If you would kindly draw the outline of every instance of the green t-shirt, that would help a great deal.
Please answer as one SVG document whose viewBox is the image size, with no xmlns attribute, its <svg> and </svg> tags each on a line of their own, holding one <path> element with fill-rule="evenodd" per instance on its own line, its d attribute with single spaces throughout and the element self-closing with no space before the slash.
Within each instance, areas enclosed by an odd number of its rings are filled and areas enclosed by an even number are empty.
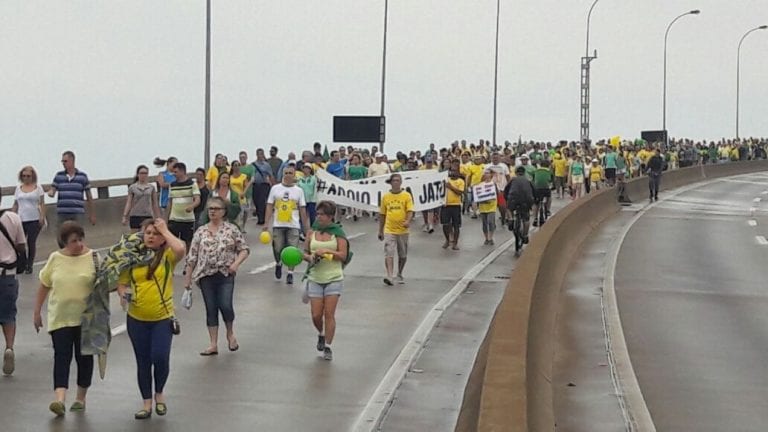
<svg viewBox="0 0 768 432">
<path fill-rule="evenodd" d="M 240 170 L 241 173 L 247 176 L 247 180 L 251 180 L 254 176 L 255 172 L 255 167 L 251 164 L 249 163 L 245 165 L 241 165 Z M 245 193 L 246 197 L 250 197 L 252 194 L 252 186 L 249 186 Z"/>
<path fill-rule="evenodd" d="M 528 180 L 533 181 L 535 170 L 536 172 L 536 167 L 535 167 L 531 165 L 524 165 L 525 170 Z"/>
<path fill-rule="evenodd" d="M 584 167 L 582 163 L 580 162 L 574 162 L 571 166 L 571 174 L 573 175 L 580 176 L 584 175 Z"/>
<path fill-rule="evenodd" d="M 360 165 L 354 166 L 356 165 L 349 165 L 348 170 L 349 176 L 351 180 L 359 180 L 365 178 L 367 174 L 368 169 L 364 166 Z"/>
<path fill-rule="evenodd" d="M 552 181 L 552 175 L 551 170 L 543 168 L 539 168 L 534 171 L 534 179 L 533 181 L 535 189 L 548 189 Z"/>
</svg>

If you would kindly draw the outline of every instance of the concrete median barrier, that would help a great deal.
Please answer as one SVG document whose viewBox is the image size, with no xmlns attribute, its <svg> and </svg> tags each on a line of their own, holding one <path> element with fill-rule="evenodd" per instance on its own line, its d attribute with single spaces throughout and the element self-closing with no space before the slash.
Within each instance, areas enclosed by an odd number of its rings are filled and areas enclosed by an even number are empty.
<svg viewBox="0 0 768 432">
<path fill-rule="evenodd" d="M 465 397 L 456 430 L 489 432 L 506 431 L 551 431 L 555 429 L 553 406 L 552 371 L 554 359 L 556 314 L 565 275 L 573 257 L 577 255 L 585 239 L 605 220 L 620 210 L 614 189 L 606 189 L 569 205 L 551 218 L 534 237 L 519 260 L 478 355 L 465 392 Z M 661 190 L 667 190 L 710 179 L 768 170 L 768 161 L 744 162 L 699 166 L 665 172 L 662 178 Z M 626 190 L 635 203 L 648 202 L 648 179 L 644 177 L 627 182 Z"/>
</svg>

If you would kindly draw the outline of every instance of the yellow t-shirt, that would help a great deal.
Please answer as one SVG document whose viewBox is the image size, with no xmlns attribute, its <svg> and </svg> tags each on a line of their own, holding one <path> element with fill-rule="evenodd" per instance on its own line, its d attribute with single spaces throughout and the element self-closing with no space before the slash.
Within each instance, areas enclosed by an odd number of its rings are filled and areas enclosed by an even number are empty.
<svg viewBox="0 0 768 432">
<path fill-rule="evenodd" d="M 134 281 L 132 301 L 128 310 L 128 315 L 137 320 L 144 321 L 158 321 L 167 319 L 174 315 L 173 292 L 173 270 L 176 264 L 176 256 L 169 247 L 165 252 L 161 261 L 154 273 L 154 277 L 147 279 L 149 266 L 147 265 L 124 271 L 120 274 L 118 283 L 122 285 L 131 286 L 131 273 Z M 162 300 L 160 295 L 165 285 Z"/>
<path fill-rule="evenodd" d="M 568 166 L 567 162 L 565 158 L 561 158 L 553 160 L 554 174 L 557 177 L 567 177 L 567 170 Z"/>
<path fill-rule="evenodd" d="M 230 176 L 230 186 L 233 191 L 239 195 L 243 194 L 243 198 L 240 199 L 240 204 L 246 204 L 247 200 L 244 194 L 245 189 L 245 185 L 247 182 L 247 176 L 241 173 L 238 177 Z"/>
<path fill-rule="evenodd" d="M 93 290 L 93 286 L 95 279 L 95 268 L 91 250 L 79 256 L 68 256 L 56 251 L 50 255 L 46 264 L 39 274 L 40 281 L 45 288 L 49 289 L 47 316 L 49 332 L 66 327 L 76 327 L 81 325 L 81 318 L 86 306 L 86 302 L 89 295 Z"/>
<path fill-rule="evenodd" d="M 480 213 L 494 213 L 498 210 L 498 205 L 497 198 L 495 198 L 490 200 L 482 202 L 478 204 L 478 209 Z"/>
<path fill-rule="evenodd" d="M 216 184 L 218 180 L 219 174 L 219 170 L 215 165 L 210 167 L 206 174 L 206 182 L 210 190 L 216 189 Z M 224 167 L 225 172 L 229 172 L 229 167 Z"/>
<path fill-rule="evenodd" d="M 446 187 L 446 206 L 462 206 L 462 194 L 458 194 L 452 190 Z M 453 186 L 458 189 L 463 191 L 465 187 L 465 183 L 463 179 L 459 178 L 451 178 L 449 177 L 447 181 Z"/>
<path fill-rule="evenodd" d="M 478 184 L 482 181 L 482 176 L 484 168 L 484 164 L 477 164 L 471 163 L 468 168 L 471 174 L 470 186 L 474 186 Z"/>
<path fill-rule="evenodd" d="M 590 173 L 590 181 L 593 182 L 598 182 L 602 179 L 603 175 L 603 168 L 600 166 L 591 166 L 589 167 Z"/>
<path fill-rule="evenodd" d="M 470 167 L 472 164 L 470 161 L 469 163 L 463 164 L 460 165 L 460 173 L 464 176 L 465 180 L 469 180 L 471 173 Z"/>
<path fill-rule="evenodd" d="M 644 149 L 641 149 L 637 154 L 637 155 L 641 160 L 643 164 L 647 164 L 649 160 L 653 155 L 653 153 Z"/>
<path fill-rule="evenodd" d="M 380 206 L 380 214 L 385 217 L 385 221 L 384 234 L 406 234 L 410 231 L 403 225 L 406 220 L 408 212 L 413 212 L 413 200 L 411 194 L 403 189 L 397 194 L 388 191 L 382 198 Z"/>
</svg>

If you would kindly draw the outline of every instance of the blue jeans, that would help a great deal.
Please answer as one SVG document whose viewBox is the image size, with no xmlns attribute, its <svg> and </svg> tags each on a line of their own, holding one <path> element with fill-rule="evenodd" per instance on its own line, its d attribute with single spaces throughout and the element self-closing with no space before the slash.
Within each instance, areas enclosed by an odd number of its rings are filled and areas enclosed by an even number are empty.
<svg viewBox="0 0 768 432">
<path fill-rule="evenodd" d="M 157 321 L 140 321 L 128 315 L 127 320 L 127 331 L 133 346 L 137 364 L 137 377 L 140 391 L 143 399 L 148 400 L 152 399 L 152 378 L 154 374 L 155 393 L 162 393 L 169 375 L 170 354 L 172 339 L 171 324 L 169 319 Z"/>
<path fill-rule="evenodd" d="M 230 323 L 234 321 L 235 317 L 233 306 L 234 276 L 232 275 L 226 276 L 221 273 L 217 273 L 213 275 L 201 278 L 199 282 L 206 310 L 206 323 L 208 327 L 218 327 L 219 323 L 218 316 L 220 310 L 222 318 L 225 323 Z"/>
</svg>

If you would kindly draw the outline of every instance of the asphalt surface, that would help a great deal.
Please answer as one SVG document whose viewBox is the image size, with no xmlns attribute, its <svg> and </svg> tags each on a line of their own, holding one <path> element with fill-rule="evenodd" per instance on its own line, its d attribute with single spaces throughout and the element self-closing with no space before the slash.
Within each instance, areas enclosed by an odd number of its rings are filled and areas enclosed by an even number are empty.
<svg viewBox="0 0 768 432">
<path fill-rule="evenodd" d="M 628 233 L 619 255 L 615 276 L 615 285 L 621 318 L 629 352 L 639 384 L 657 430 L 662 431 L 765 431 L 768 421 L 768 294 L 765 289 L 764 269 L 768 255 L 768 204 L 768 174 L 753 174 L 721 180 L 689 190 L 658 204 L 638 220 Z"/>
<path fill-rule="evenodd" d="M 405 285 L 384 286 L 383 245 L 375 238 L 376 226 L 370 221 L 344 222 L 348 235 L 359 235 L 351 244 L 356 256 L 346 271 L 345 288 L 337 313 L 338 324 L 333 362 L 324 361 L 315 349 L 316 333 L 310 321 L 308 306 L 300 303 L 301 287 L 273 280 L 271 248 L 257 243 L 255 224 L 248 227 L 252 253 L 237 276 L 235 296 L 235 329 L 241 347 L 237 353 L 228 352 L 222 332 L 218 356 L 204 357 L 197 355 L 208 343 L 201 293 L 195 291 L 195 303 L 190 311 L 179 308 L 181 277 L 175 277 L 177 307 L 183 333 L 174 339 L 171 357 L 171 372 L 166 391 L 169 415 L 136 422 L 132 414 L 142 406 L 135 378 L 135 361 L 126 333 L 119 334 L 112 341 L 106 380 L 94 379 L 85 413 L 69 413 L 63 418 L 54 418 L 47 408 L 52 399 L 52 351 L 50 337 L 45 333 L 35 334 L 32 324 L 32 309 L 38 282 L 36 276 L 21 276 L 16 352 L 17 366 L 13 376 L 0 378 L 0 432 L 35 431 L 191 431 L 204 430 L 251 431 L 342 431 L 350 428 L 409 337 L 433 305 L 460 280 L 465 273 L 495 248 L 484 245 L 479 221 L 465 218 L 460 251 L 443 250 L 440 230 L 431 235 L 420 232 L 420 223 L 415 224 L 411 237 Z M 507 280 L 493 277 L 509 275 L 512 257 L 504 253 L 480 279 L 473 289 L 480 290 L 489 282 L 497 284 L 490 296 L 478 296 L 488 323 Z M 461 358 L 432 356 L 430 361 L 447 369 Z M 125 318 L 114 299 L 112 327 L 118 328 Z M 495 239 L 498 246 L 511 237 L 510 233 L 500 226 Z M 462 381 L 453 381 L 454 402 L 461 403 Z M 425 430 L 420 427 L 409 428 L 407 419 L 392 430 Z M 74 401 L 74 361 L 68 405 Z M 471 366 L 474 355 L 463 350 L 461 356 Z M 472 325 L 483 334 L 488 328 L 481 323 Z"/>
</svg>

